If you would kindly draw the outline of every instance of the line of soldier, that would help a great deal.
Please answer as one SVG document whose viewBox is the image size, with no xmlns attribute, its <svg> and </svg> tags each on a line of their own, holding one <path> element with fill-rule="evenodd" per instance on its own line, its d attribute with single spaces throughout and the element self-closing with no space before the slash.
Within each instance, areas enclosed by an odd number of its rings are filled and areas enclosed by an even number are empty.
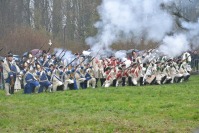
<svg viewBox="0 0 199 133">
<path fill-rule="evenodd" d="M 14 90 L 18 90 L 24 88 L 24 94 L 47 92 L 54 92 L 60 90 L 68 90 L 85 89 L 91 87 L 96 88 L 99 81 L 101 86 L 106 88 L 112 86 L 142 86 L 148 84 L 156 84 L 158 85 L 172 83 L 179 83 L 188 80 L 190 76 L 191 68 L 189 63 L 191 62 L 191 55 L 187 52 L 182 55 L 181 58 L 171 59 L 166 59 L 166 56 L 157 56 L 155 52 L 152 50 L 139 55 L 134 51 L 132 51 L 132 57 L 123 61 L 114 57 L 106 58 L 99 59 L 96 57 L 91 58 L 76 54 L 72 62 L 67 63 L 58 58 L 55 54 L 50 55 L 44 51 L 42 55 L 36 58 L 30 53 L 23 57 L 21 62 L 17 62 L 13 60 L 13 55 L 10 51 L 4 60 L 2 60 L 3 71 L 3 75 L 5 82 L 5 91 L 6 95 L 14 94 Z"/>
</svg>

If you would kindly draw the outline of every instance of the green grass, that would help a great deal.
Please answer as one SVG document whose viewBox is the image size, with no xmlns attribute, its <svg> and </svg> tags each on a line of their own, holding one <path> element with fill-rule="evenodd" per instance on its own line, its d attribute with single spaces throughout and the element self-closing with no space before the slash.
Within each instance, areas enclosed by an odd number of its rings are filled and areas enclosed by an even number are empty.
<svg viewBox="0 0 199 133">
<path fill-rule="evenodd" d="M 58 132 L 62 133 L 69 132 L 104 132 L 108 133 L 115 132 L 128 132 L 126 133 L 135 132 L 170 132 L 168 133 L 177 132 L 181 133 L 186 132 L 192 132 L 199 127 L 199 76 L 192 76 L 188 82 L 179 84 L 175 84 L 159 86 L 132 87 L 104 88 L 80 90 L 76 91 L 70 91 L 51 93 L 24 95 L 21 91 L 11 96 L 5 96 L 4 91 L 0 89 L 0 133 L 9 132 L 11 133 L 16 132 L 22 133 L 39 132 Z"/>
</svg>

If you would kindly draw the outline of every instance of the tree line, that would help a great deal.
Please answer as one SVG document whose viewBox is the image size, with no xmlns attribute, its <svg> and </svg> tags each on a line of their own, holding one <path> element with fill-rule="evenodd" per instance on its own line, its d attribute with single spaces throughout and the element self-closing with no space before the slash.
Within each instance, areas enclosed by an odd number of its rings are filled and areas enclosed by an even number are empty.
<svg viewBox="0 0 199 133">
<path fill-rule="evenodd" d="M 53 39 L 53 46 L 56 47 L 68 48 L 73 50 L 77 48 L 82 48 L 86 47 L 85 40 L 87 37 L 96 34 L 96 29 L 92 26 L 98 19 L 97 9 L 96 7 L 100 4 L 100 0 L 0 0 L 0 46 L 5 48 L 6 52 L 7 51 L 11 50 L 21 55 L 21 51 L 26 51 L 35 48 L 39 48 L 44 42 L 47 45 L 49 39 Z"/>
</svg>

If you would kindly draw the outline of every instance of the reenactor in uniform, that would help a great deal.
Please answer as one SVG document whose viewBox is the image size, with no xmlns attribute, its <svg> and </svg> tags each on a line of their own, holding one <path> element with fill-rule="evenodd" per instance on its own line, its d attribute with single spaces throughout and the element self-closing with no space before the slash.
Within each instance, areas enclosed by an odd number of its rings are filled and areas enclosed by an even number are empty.
<svg viewBox="0 0 199 133">
<path fill-rule="evenodd" d="M 84 84 L 86 79 L 84 73 L 83 74 L 84 68 L 83 66 L 81 67 L 77 69 L 76 68 L 75 77 L 77 86 L 77 90 L 78 88 L 79 90 L 81 85 L 82 89 L 85 89 L 86 88 L 85 84 Z"/>
<path fill-rule="evenodd" d="M 38 77 L 39 82 L 40 84 L 39 93 L 43 92 L 44 87 L 46 92 L 47 91 L 51 92 L 52 88 L 52 85 L 49 80 L 46 72 L 43 67 L 38 64 L 37 64 L 36 68 L 37 66 L 37 72 L 36 73 Z"/>
<path fill-rule="evenodd" d="M 122 86 L 124 86 L 128 83 L 126 83 L 129 76 L 128 71 L 126 67 L 126 64 L 124 63 L 125 64 L 121 64 L 122 70 Z"/>
<path fill-rule="evenodd" d="M 157 61 L 155 65 L 156 70 L 155 71 L 156 80 L 156 84 L 160 85 L 164 83 L 163 82 L 165 81 L 166 77 L 166 73 L 167 75 L 166 70 L 166 69 L 165 65 L 158 61 Z"/>
<path fill-rule="evenodd" d="M 121 67 L 119 67 L 117 72 L 116 75 L 116 87 L 121 86 L 123 86 L 123 78 L 122 80 L 123 76 L 123 72 Z"/>
<path fill-rule="evenodd" d="M 9 52 L 4 60 L 2 64 L 3 70 L 3 75 L 5 82 L 5 92 L 7 96 L 10 95 L 11 92 L 13 95 L 14 91 L 14 86 L 15 80 L 14 82 L 15 78 L 14 80 L 14 74 L 11 69 L 11 65 L 13 64 L 11 64 L 13 60 L 13 54 L 10 52 Z"/>
<path fill-rule="evenodd" d="M 88 68 L 86 71 L 85 78 L 87 82 L 87 86 L 89 89 L 90 85 L 91 84 L 92 84 L 92 88 L 95 88 L 96 86 L 96 77 L 95 79 L 94 74 L 92 68 Z"/>
<path fill-rule="evenodd" d="M 180 73 L 179 69 L 179 65 L 178 65 L 180 62 L 180 60 L 175 61 L 177 62 L 173 61 L 172 63 L 169 70 L 170 70 L 171 78 L 172 78 L 171 83 L 177 83 L 181 82 L 181 81 L 183 78 L 183 74 Z"/>
<path fill-rule="evenodd" d="M 35 70 L 31 67 L 30 66 L 26 66 L 26 72 L 24 76 L 24 92 L 25 94 L 29 94 L 34 93 L 32 92 L 38 93 L 40 86 L 39 82 L 35 76 L 34 71 Z"/>
<path fill-rule="evenodd" d="M 21 90 L 21 82 L 22 78 L 21 71 L 19 67 L 16 63 L 17 62 L 13 61 L 11 69 L 13 71 L 14 75 L 15 79 L 14 77 L 15 80 L 14 89 L 16 92 L 20 90 Z"/>
<path fill-rule="evenodd" d="M 111 65 L 108 65 L 110 66 L 106 68 L 105 75 L 106 79 L 104 83 L 104 87 L 107 88 L 111 86 L 111 85 L 114 86 L 115 86 L 114 83 L 114 79 L 116 84 L 116 78 L 115 71 L 112 67 L 111 69 Z"/>
<path fill-rule="evenodd" d="M 171 62 L 173 60 L 169 59 L 166 63 L 165 61 L 165 64 L 162 71 L 163 71 L 163 76 L 162 77 L 161 84 L 166 84 L 164 83 L 168 84 L 171 83 L 172 79 L 172 76 L 170 72 L 170 68 Z"/>
<path fill-rule="evenodd" d="M 65 74 L 64 88 L 64 90 L 68 90 L 68 86 L 72 91 L 73 88 L 74 80 L 71 76 L 71 72 L 69 69 Z"/>
<path fill-rule="evenodd" d="M 154 63 L 152 62 L 149 63 L 149 61 L 146 66 L 146 72 L 144 77 L 146 85 L 147 84 L 154 84 L 156 80 L 155 71 L 156 68 L 155 67 Z"/>
<path fill-rule="evenodd" d="M 51 80 L 50 80 L 52 83 L 53 92 L 57 91 L 58 86 L 59 87 L 63 87 L 64 84 L 63 83 L 60 78 L 60 74 L 56 67 L 54 66 L 52 71 Z"/>
<path fill-rule="evenodd" d="M 137 63 L 133 63 L 132 66 L 132 67 L 129 72 L 129 76 L 131 77 L 131 81 L 132 85 L 137 86 L 138 84 L 138 83 L 140 76 L 140 72 L 141 68 Z"/>
</svg>

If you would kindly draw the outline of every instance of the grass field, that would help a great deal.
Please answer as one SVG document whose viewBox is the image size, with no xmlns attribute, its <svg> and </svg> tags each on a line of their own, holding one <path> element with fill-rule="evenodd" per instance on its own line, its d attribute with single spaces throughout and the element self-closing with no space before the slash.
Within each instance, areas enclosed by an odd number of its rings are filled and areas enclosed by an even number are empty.
<svg viewBox="0 0 199 133">
<path fill-rule="evenodd" d="M 189 81 L 185 83 L 159 86 L 132 87 L 104 88 L 91 89 L 72 91 L 26 95 L 22 94 L 22 91 L 19 92 L 11 96 L 5 96 L 4 91 L 0 89 L 0 133 L 8 132 L 13 133 L 20 132 L 18 133 L 43 132 L 58 132 L 56 133 L 75 132 L 102 132 L 106 133 L 119 132 L 125 132 L 129 133 L 134 132 L 170 132 L 168 133 L 177 132 L 181 133 L 188 132 L 192 132 L 198 128 L 199 128 L 199 76 L 192 76 Z"/>
</svg>

